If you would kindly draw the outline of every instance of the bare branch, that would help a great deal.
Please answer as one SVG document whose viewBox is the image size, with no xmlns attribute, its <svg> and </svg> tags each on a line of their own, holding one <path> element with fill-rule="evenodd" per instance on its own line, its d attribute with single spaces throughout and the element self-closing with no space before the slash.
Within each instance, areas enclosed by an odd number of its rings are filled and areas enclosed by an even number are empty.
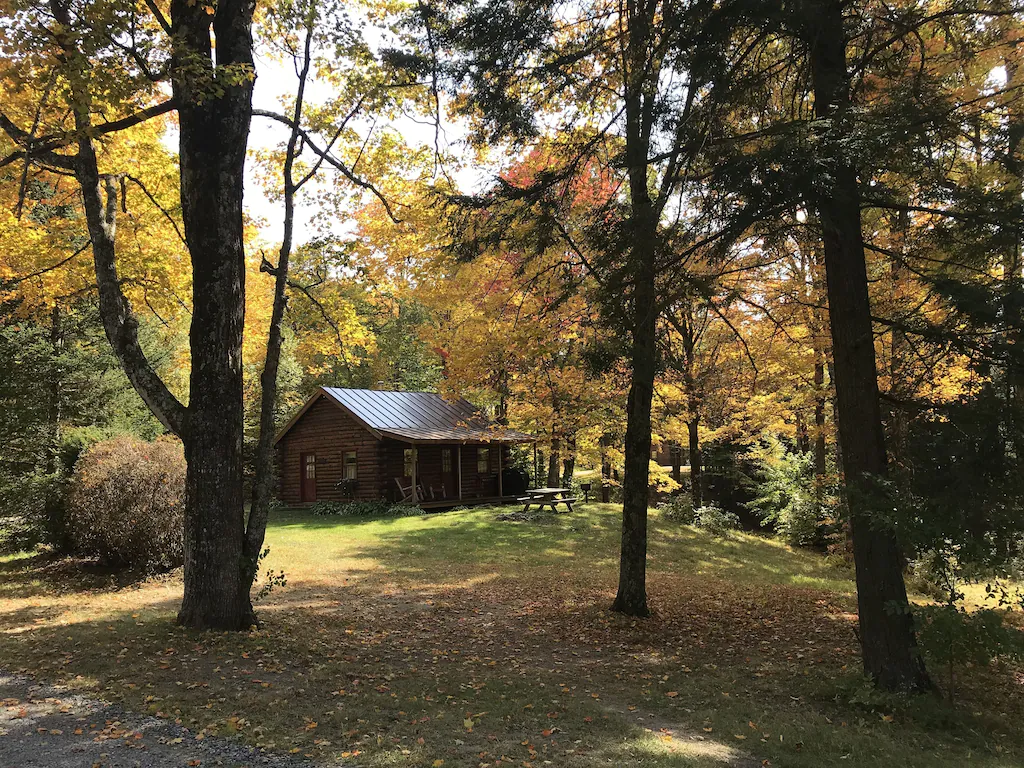
<svg viewBox="0 0 1024 768">
<path fill-rule="evenodd" d="M 69 256 L 52 265 L 23 276 L 17 277 L 0 284 L 0 288 L 7 290 L 25 281 L 41 276 L 64 266 L 76 258 L 88 249 L 91 244 L 91 239 Z"/>
<path fill-rule="evenodd" d="M 359 177 L 342 161 L 328 152 L 319 148 L 312 140 L 306 130 L 296 125 L 292 119 L 284 115 L 266 110 L 254 109 L 252 115 L 268 118 L 284 124 L 297 133 L 311 150 L 325 162 L 338 170 L 351 182 L 357 186 L 372 193 L 382 204 L 389 218 L 395 223 L 402 222 L 395 214 L 390 203 L 382 193 L 371 183 Z"/>
</svg>

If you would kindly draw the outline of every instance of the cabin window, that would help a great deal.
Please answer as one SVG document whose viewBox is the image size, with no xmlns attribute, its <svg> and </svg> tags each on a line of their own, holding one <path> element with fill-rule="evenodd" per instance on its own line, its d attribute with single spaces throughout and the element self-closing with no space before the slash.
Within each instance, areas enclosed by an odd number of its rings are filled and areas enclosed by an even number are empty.
<svg viewBox="0 0 1024 768">
<path fill-rule="evenodd" d="M 357 480 L 357 456 L 356 451 L 346 451 L 343 455 L 343 479 L 348 480 Z"/>
<path fill-rule="evenodd" d="M 417 449 L 413 448 L 404 449 L 404 475 L 411 478 L 413 476 L 414 468 L 417 458 Z"/>
<path fill-rule="evenodd" d="M 477 469 L 478 473 L 483 474 L 489 472 L 490 467 L 489 462 L 489 448 L 477 448 Z"/>
<path fill-rule="evenodd" d="M 450 448 L 443 448 L 441 451 L 441 455 L 442 473 L 450 473 L 452 470 L 452 452 Z"/>
<path fill-rule="evenodd" d="M 314 480 L 316 476 L 316 458 L 315 454 L 305 454 L 305 462 L 304 475 L 307 480 Z"/>
</svg>

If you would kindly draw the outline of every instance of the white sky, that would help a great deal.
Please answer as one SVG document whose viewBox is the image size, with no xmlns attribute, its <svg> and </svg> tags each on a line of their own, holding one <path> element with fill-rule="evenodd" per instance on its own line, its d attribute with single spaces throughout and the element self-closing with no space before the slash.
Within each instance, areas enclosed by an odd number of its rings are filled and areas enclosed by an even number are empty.
<svg viewBox="0 0 1024 768">
<path fill-rule="evenodd" d="M 256 60 L 257 76 L 253 98 L 253 108 L 279 112 L 291 112 L 291 107 L 282 107 L 282 97 L 286 97 L 289 105 L 297 85 L 297 77 L 290 62 L 283 62 L 257 52 Z M 283 226 L 283 205 L 268 198 L 255 173 L 255 164 L 251 158 L 246 170 L 245 205 L 247 214 L 260 223 L 261 237 L 269 247 L 279 243 Z M 250 151 L 277 147 L 288 138 L 288 126 L 264 117 L 253 116 L 248 144 Z M 411 119 L 401 119 L 386 124 L 399 132 L 408 145 L 434 147 L 434 127 Z M 315 235 L 312 219 L 316 211 L 301 200 L 297 202 L 294 245 L 301 245 Z M 464 126 L 451 123 L 442 116 L 441 150 L 458 152 L 468 133 Z M 460 187 L 467 190 L 480 187 L 490 175 L 486 169 L 469 167 L 455 170 L 454 179 Z M 317 82 L 312 72 L 306 91 L 306 103 L 315 103 L 330 96 L 326 82 Z M 320 176 L 328 183 L 351 184 L 346 180 L 340 179 L 332 169 L 321 169 Z M 331 229 L 335 235 L 344 235 L 351 232 L 348 222 L 339 221 Z M 378 128 L 385 126 L 378 120 Z M 388 196 L 386 188 L 381 192 Z"/>
</svg>

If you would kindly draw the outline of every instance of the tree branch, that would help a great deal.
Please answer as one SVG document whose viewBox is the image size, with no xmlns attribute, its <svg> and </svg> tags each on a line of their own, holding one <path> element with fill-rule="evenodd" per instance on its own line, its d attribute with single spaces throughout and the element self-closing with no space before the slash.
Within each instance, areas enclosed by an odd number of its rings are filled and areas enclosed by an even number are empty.
<svg viewBox="0 0 1024 768">
<path fill-rule="evenodd" d="M 306 130 L 296 125 L 292 119 L 286 116 L 266 110 L 254 109 L 252 115 L 268 118 L 284 124 L 297 133 L 311 150 L 325 162 L 341 172 L 348 180 L 357 186 L 372 193 L 382 204 L 389 218 L 395 223 L 402 222 L 396 216 L 388 200 L 373 184 L 359 177 L 342 161 L 328 152 L 319 148 L 312 140 Z"/>
</svg>

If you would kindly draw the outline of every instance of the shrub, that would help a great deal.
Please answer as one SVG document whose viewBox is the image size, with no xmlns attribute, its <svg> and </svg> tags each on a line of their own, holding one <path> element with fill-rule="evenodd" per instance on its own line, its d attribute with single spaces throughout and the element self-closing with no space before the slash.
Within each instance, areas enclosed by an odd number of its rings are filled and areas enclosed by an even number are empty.
<svg viewBox="0 0 1024 768">
<path fill-rule="evenodd" d="M 717 536 L 722 536 L 730 531 L 739 528 L 740 522 L 738 516 L 713 505 L 704 505 L 693 511 L 692 525 L 700 529 Z"/>
<path fill-rule="evenodd" d="M 318 501 L 310 505 L 309 510 L 311 514 L 322 516 L 361 517 L 400 517 L 420 515 L 425 513 L 417 506 L 393 503 L 386 500 L 371 500 L 367 501 L 338 502 L 334 501 Z"/>
<path fill-rule="evenodd" d="M 68 527 L 75 552 L 81 555 L 98 558 L 103 564 L 119 567 L 142 567 L 152 570 L 166 570 L 183 564 L 183 542 L 185 481 L 185 462 L 181 444 L 174 439 L 159 439 L 151 443 L 124 435 L 96 444 L 85 450 L 76 465 L 72 479 L 67 512 Z"/>
<path fill-rule="evenodd" d="M 1004 621 L 1004 612 L 991 609 L 968 610 L 962 606 L 946 604 L 919 607 L 914 610 L 919 625 L 918 642 L 923 651 L 935 662 L 946 670 L 947 696 L 951 701 L 955 694 L 955 669 L 969 664 L 983 666 L 998 658 L 1017 660 L 1024 658 L 1024 633 Z"/>
<path fill-rule="evenodd" d="M 822 494 L 820 499 L 816 496 L 813 454 L 789 450 L 777 436 L 768 434 L 760 445 L 751 450 L 750 457 L 756 466 L 754 484 L 756 496 L 747 506 L 761 516 L 763 525 L 772 526 L 787 543 L 797 546 L 809 546 L 821 543 L 829 532 L 829 508 L 835 500 Z"/>
<path fill-rule="evenodd" d="M 662 516 L 667 520 L 685 525 L 691 525 L 694 521 L 694 512 L 692 506 L 692 500 L 689 495 L 683 494 L 672 495 L 667 501 L 660 504 L 658 508 Z"/>
</svg>

